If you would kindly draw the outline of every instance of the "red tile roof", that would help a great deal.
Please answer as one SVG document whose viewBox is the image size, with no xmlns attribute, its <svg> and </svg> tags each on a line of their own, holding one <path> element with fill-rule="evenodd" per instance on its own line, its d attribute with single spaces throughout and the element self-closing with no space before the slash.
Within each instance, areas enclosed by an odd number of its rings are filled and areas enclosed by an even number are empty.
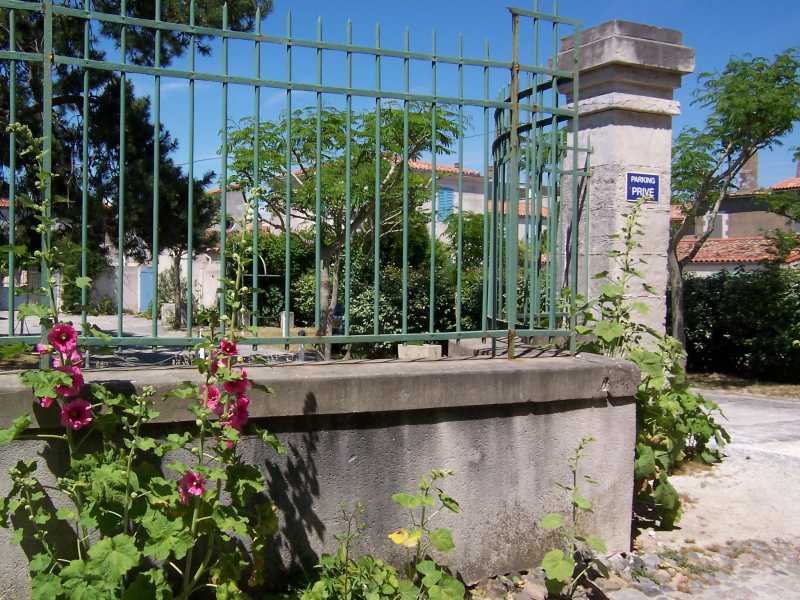
<svg viewBox="0 0 800 600">
<path fill-rule="evenodd" d="M 773 246 L 772 241 L 764 237 L 734 237 L 732 238 L 709 238 L 703 245 L 698 253 L 691 262 L 695 264 L 699 263 L 708 264 L 755 264 L 774 259 L 774 255 L 770 252 Z M 686 237 L 678 243 L 678 258 L 683 259 L 688 253 L 695 241 L 696 237 Z M 793 263 L 800 260 L 800 249 L 791 252 L 785 263 Z"/>
<path fill-rule="evenodd" d="M 409 166 L 411 170 L 416 171 L 428 172 L 432 171 L 432 163 L 428 162 L 409 160 Z M 436 168 L 437 172 L 453 174 L 458 174 L 459 170 L 458 166 L 437 163 Z M 463 172 L 464 176 L 471 176 L 480 177 L 481 174 L 478 170 L 463 168 Z"/>
<path fill-rule="evenodd" d="M 773 185 L 772 188 L 774 190 L 800 190 L 800 176 L 796 176 L 782 181 Z"/>
</svg>

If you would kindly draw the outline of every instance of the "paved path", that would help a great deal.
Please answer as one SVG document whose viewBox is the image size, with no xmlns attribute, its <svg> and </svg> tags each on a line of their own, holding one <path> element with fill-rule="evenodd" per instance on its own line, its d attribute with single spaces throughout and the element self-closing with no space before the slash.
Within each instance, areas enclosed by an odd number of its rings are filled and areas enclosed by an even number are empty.
<svg viewBox="0 0 800 600">
<path fill-rule="evenodd" d="M 725 392 L 703 391 L 704 395 L 718 402 L 728 419 L 725 423 L 734 440 L 725 450 L 727 457 L 722 464 L 709 469 L 696 469 L 673 478 L 673 483 L 684 500 L 685 512 L 678 529 L 670 532 L 644 532 L 639 539 L 641 549 L 636 558 L 628 557 L 627 573 L 635 571 L 639 580 L 632 587 L 608 592 L 612 600 L 679 599 L 773 600 L 800 598 L 800 400 L 784 400 Z"/>
</svg>

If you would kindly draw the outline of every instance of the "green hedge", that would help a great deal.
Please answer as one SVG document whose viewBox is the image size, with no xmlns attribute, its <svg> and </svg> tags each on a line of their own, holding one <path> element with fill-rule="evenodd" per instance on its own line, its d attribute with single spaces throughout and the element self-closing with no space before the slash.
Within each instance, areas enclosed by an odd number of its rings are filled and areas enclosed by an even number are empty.
<svg viewBox="0 0 800 600">
<path fill-rule="evenodd" d="M 722 272 L 706 278 L 689 277 L 685 284 L 685 309 L 688 363 L 688 369 L 698 372 L 719 372 L 777 381 L 800 381 L 800 272 L 791 269 L 770 268 L 766 271 L 726 273 Z"/>
</svg>

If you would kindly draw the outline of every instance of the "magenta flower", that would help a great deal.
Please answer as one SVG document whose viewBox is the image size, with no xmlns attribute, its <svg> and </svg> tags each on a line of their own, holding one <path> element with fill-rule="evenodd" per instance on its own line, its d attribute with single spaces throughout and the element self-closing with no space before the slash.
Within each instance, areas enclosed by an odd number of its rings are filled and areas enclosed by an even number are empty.
<svg viewBox="0 0 800 600">
<path fill-rule="evenodd" d="M 69 367 L 59 367 L 57 370 L 70 374 L 72 378 L 72 381 L 70 385 L 57 385 L 55 389 L 60 396 L 69 397 L 77 396 L 80 392 L 84 384 L 84 378 L 79 367 L 75 366 Z"/>
<path fill-rule="evenodd" d="M 51 351 L 52 349 L 49 345 L 40 343 L 35 344 L 35 351 L 39 354 L 45 354 Z"/>
<path fill-rule="evenodd" d="M 239 396 L 245 393 L 250 385 L 250 381 L 248 380 L 246 370 L 242 369 L 240 374 L 232 374 L 233 378 L 223 382 L 223 387 L 228 394 Z"/>
<path fill-rule="evenodd" d="M 203 389 L 203 393 L 205 398 L 207 407 L 213 412 L 219 416 L 221 416 L 224 411 L 224 404 L 221 400 L 221 393 L 218 387 L 211 385 L 206 385 Z"/>
<path fill-rule="evenodd" d="M 76 346 L 77 342 L 77 331 L 70 325 L 66 323 L 57 323 L 48 333 L 47 339 L 53 347 L 58 351 L 66 354 L 71 353 Z"/>
<path fill-rule="evenodd" d="M 39 403 L 42 408 L 49 408 L 53 403 L 55 399 L 56 398 L 45 396 L 39 398 Z"/>
<path fill-rule="evenodd" d="M 75 399 L 63 406 L 61 412 L 61 418 L 62 424 L 73 430 L 79 430 L 91 423 L 93 419 L 91 404 L 87 401 L 82 399 Z"/>
<path fill-rule="evenodd" d="M 189 499 L 189 495 L 199 497 L 205 492 L 205 479 L 201 474 L 191 470 L 188 470 L 178 482 L 178 490 L 182 504 L 188 504 Z"/>
<path fill-rule="evenodd" d="M 83 362 L 83 356 L 77 348 L 73 348 L 71 352 L 64 354 L 59 353 L 53 357 L 53 366 L 57 368 L 65 366 L 80 366 Z"/>
<path fill-rule="evenodd" d="M 220 341 L 219 349 L 221 353 L 227 356 L 233 356 L 237 354 L 237 348 L 236 343 L 232 340 L 224 339 Z"/>
<path fill-rule="evenodd" d="M 246 425 L 249 419 L 249 412 L 248 408 L 249 404 L 249 400 L 246 395 L 242 394 L 237 399 L 232 409 L 228 418 L 224 421 L 224 425 L 241 432 Z"/>
<path fill-rule="evenodd" d="M 220 360 L 216 351 L 212 351 L 210 358 L 209 371 L 210 375 L 214 376 L 217 374 L 219 367 L 226 367 L 226 364 L 224 360 Z"/>
</svg>

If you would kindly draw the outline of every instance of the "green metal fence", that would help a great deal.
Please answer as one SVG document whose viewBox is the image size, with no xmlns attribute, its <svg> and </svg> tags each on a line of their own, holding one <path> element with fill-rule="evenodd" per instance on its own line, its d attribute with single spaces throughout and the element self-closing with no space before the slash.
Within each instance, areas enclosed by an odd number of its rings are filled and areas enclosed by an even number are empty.
<svg viewBox="0 0 800 600">
<path fill-rule="evenodd" d="M 120 74 L 116 273 L 117 328 L 111 340 L 84 339 L 87 344 L 130 346 L 186 346 L 198 342 L 192 320 L 192 285 L 187 286 L 187 332 L 185 337 L 159 336 L 157 276 L 150 336 L 124 336 L 125 316 L 123 312 L 126 221 L 126 78 L 133 74 L 152 77 L 154 135 L 151 257 L 158 273 L 159 242 L 161 78 L 185 79 L 189 88 L 187 254 L 193 256 L 196 81 L 215 83 L 221 95 L 222 123 L 229 124 L 229 86 L 247 86 L 253 90 L 253 173 L 260 173 L 261 89 L 285 92 L 285 114 L 293 115 L 293 93 L 315 94 L 317 166 L 321 160 L 323 95 L 344 99 L 346 120 L 344 198 L 345 211 L 343 331 L 333 336 L 321 329 L 322 168 L 313 174 L 316 191 L 314 324 L 317 335 L 293 336 L 286 319 L 280 336 L 252 336 L 252 344 L 327 343 L 339 344 L 506 337 L 510 335 L 575 338 L 571 316 L 578 289 L 578 236 L 589 234 L 584 180 L 588 175 L 588 148 L 578 143 L 578 42 L 570 53 L 559 56 L 559 42 L 566 34 L 580 39 L 580 23 L 558 15 L 557 0 L 549 14 L 541 11 L 537 0 L 531 10 L 509 8 L 512 55 L 503 59 L 490 56 L 488 41 L 482 57 L 465 57 L 460 37 L 456 56 L 437 53 L 435 32 L 430 53 L 411 50 L 408 31 L 401 50 L 383 47 L 377 26 L 374 46 L 353 45 L 349 21 L 344 43 L 323 40 L 321 20 L 314 40 L 294 37 L 289 14 L 285 37 L 261 33 L 261 14 L 256 14 L 253 32 L 229 29 L 227 4 L 218 27 L 195 25 L 195 0 L 190 1 L 188 24 L 162 20 L 160 0 L 156 0 L 153 18 L 134 17 L 123 0 L 118 15 L 97 11 L 85 0 L 82 8 L 45 1 L 0 0 L 0 13 L 7 16 L 9 45 L 0 52 L 0 66 L 5 65 L 9 80 L 9 122 L 16 121 L 17 71 L 22 63 L 41 65 L 41 125 L 45 148 L 44 171 L 51 171 L 53 146 L 53 77 L 79 73 L 84 78 L 82 108 L 74 111 L 83 124 L 81 157 L 76 161 L 81 175 L 81 275 L 87 275 L 88 171 L 90 144 L 88 129 L 90 79 L 94 71 Z M 352 192 L 351 123 L 354 99 L 374 99 L 375 151 L 374 196 L 371 209 L 373 266 L 372 333 L 351 332 L 351 296 Z M 429 324 L 420 330 L 409 327 L 409 199 L 409 112 L 417 104 L 430 109 L 430 198 L 426 213 L 430 223 Z M 454 328 L 443 332 L 435 328 L 438 179 L 437 117 L 450 110 L 460 125 L 454 149 L 458 162 L 456 201 Z M 483 216 L 482 304 L 479 327 L 462 327 L 465 109 L 479 110 L 483 118 L 482 138 Z M 381 322 L 381 167 L 399 162 L 402 166 L 403 188 L 402 221 L 402 315 L 398 332 Z M 381 140 L 381 114 L 389 101 L 403 108 L 403 155 L 389 156 Z M 17 140 L 4 132 L 9 152 L 4 165 L 9 201 L 9 246 L 14 247 L 18 194 Z M 83 56 L 61 54 L 53 48 L 53 21 L 68 19 L 83 24 Z M 119 27 L 119 58 L 117 62 L 92 59 L 91 32 L 104 25 Z M 162 36 L 177 34 L 190 38 L 187 70 L 161 65 Z M 292 118 L 288 118 L 285 133 L 284 221 L 287 233 L 292 231 L 293 181 Z M 29 52 L 18 50 L 16 24 L 20 14 L 35 14 L 41 26 L 41 51 Z M 131 59 L 126 50 L 128 31 L 154 31 L 155 59 L 151 65 Z M 256 325 L 261 299 L 258 291 L 260 208 L 256 205 L 252 225 L 251 317 Z M 229 177 L 229 131 L 226 125 L 220 135 L 220 223 L 227 224 Z M 236 40 L 253 43 L 252 76 L 232 75 L 229 68 L 229 43 Z M 196 69 L 197 37 L 217 42 L 220 72 L 209 72 Z M 316 53 L 316 83 L 293 77 L 293 50 L 309 49 Z M 261 66 L 262 47 L 281 48 L 285 54 L 285 78 L 264 77 Z M 323 84 L 323 58 L 332 55 L 345 57 L 345 86 Z M 353 57 L 374 58 L 374 87 L 353 86 Z M 403 90 L 381 86 L 385 59 L 402 62 Z M 437 94 L 438 67 L 457 68 L 457 95 Z M 291 311 L 291 234 L 285 236 L 284 311 Z M 414 92 L 410 85 L 410 72 L 421 65 L 431 73 L 431 93 Z M 37 342 L 38 336 L 15 335 L 15 314 L 9 310 L 8 333 L 0 343 Z M 15 258 L 13 248 L 8 254 L 8 306 L 15 306 Z M 464 86 L 464 69 L 482 71 L 483 86 Z M 227 225 L 220 225 L 220 270 L 225 274 Z M 499 90 L 490 90 L 490 82 L 499 72 L 506 82 Z M 45 204 L 53 203 L 50 181 L 41 191 Z M 219 309 L 225 313 L 225 285 L 218 293 Z M 575 104 L 559 105 L 563 94 L 568 90 Z M 187 281 L 193 282 L 192 260 L 187 260 Z M 84 323 L 88 291 L 83 289 Z"/>
</svg>

